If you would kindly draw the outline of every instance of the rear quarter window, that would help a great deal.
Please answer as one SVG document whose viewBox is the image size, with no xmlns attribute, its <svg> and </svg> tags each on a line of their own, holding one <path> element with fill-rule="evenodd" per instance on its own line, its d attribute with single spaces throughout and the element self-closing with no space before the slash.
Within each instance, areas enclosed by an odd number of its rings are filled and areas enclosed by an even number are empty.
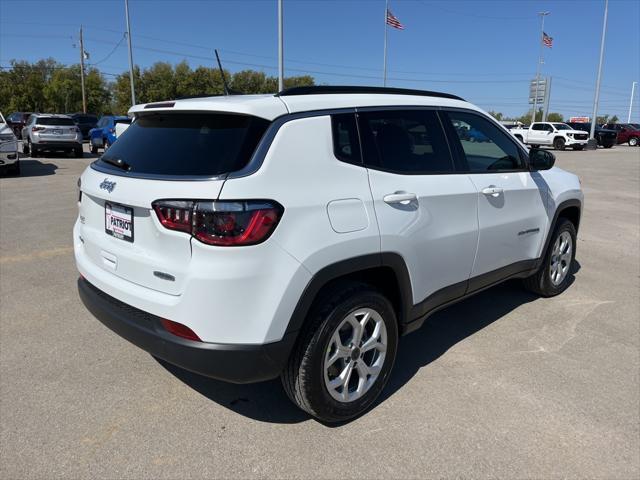
<svg viewBox="0 0 640 480">
<path fill-rule="evenodd" d="M 129 167 L 128 173 L 176 176 L 214 176 L 239 170 L 246 166 L 269 124 L 267 120 L 251 116 L 231 114 L 165 113 L 158 112 L 141 116 L 127 129 L 127 133 L 115 142 L 96 163 L 102 167 L 124 174 L 122 169 L 114 166 L 113 161 L 120 160 Z"/>
</svg>

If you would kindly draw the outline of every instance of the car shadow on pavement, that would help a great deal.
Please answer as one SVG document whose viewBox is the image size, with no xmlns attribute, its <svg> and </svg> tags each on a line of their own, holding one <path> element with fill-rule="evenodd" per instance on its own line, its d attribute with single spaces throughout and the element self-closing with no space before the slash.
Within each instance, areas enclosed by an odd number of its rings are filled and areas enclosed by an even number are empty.
<svg viewBox="0 0 640 480">
<path fill-rule="evenodd" d="M 436 313 L 427 319 L 420 329 L 400 339 L 397 357 L 389 382 L 372 408 L 374 409 L 400 389 L 422 368 L 436 360 L 456 344 L 498 320 L 520 306 L 541 298 L 524 290 L 520 281 L 513 280 L 489 289 Z M 309 416 L 293 405 L 284 392 L 279 380 L 246 385 L 235 385 L 211 379 L 189 372 L 158 359 L 167 370 L 184 383 L 211 400 L 239 414 L 259 421 L 273 423 L 296 423 L 309 420 Z M 335 424 L 324 424 L 329 427 L 339 427 L 351 421 Z M 575 273 L 581 267 L 577 263 L 572 269 Z M 572 275 L 571 282 L 575 281 Z"/>
<path fill-rule="evenodd" d="M 41 176 L 54 175 L 59 167 L 53 163 L 44 163 L 37 160 L 29 159 L 20 159 L 20 173 L 19 177 L 34 177 Z"/>
</svg>

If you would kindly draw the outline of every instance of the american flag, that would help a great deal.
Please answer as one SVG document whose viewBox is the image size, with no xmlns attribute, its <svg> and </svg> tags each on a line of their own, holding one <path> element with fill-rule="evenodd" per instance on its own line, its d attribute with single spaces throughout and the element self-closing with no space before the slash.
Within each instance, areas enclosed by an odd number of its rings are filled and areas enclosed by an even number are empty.
<svg viewBox="0 0 640 480">
<path fill-rule="evenodd" d="M 400 30 L 404 30 L 404 27 L 398 19 L 393 15 L 389 9 L 387 9 L 386 14 L 386 24 L 387 24 L 395 28 Z"/>
<path fill-rule="evenodd" d="M 553 40 L 553 38 L 548 35 L 544 32 L 543 31 L 543 36 L 542 40 L 544 45 L 550 48 L 552 48 Z"/>
</svg>

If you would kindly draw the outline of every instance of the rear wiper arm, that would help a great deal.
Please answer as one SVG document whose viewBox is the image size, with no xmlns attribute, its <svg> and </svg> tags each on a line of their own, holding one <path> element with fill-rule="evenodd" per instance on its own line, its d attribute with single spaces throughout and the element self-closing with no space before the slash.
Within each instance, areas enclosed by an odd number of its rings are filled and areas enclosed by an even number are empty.
<svg viewBox="0 0 640 480">
<path fill-rule="evenodd" d="M 103 162 L 108 163 L 117 167 L 124 170 L 128 171 L 131 169 L 131 165 L 130 165 L 121 159 L 119 158 L 112 158 L 108 157 L 106 158 L 102 157 L 101 159 Z"/>
</svg>

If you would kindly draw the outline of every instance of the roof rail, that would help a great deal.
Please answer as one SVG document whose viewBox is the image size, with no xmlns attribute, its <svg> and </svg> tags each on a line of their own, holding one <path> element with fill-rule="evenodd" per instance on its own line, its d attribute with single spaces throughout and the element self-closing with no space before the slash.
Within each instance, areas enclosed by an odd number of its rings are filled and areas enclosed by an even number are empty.
<svg viewBox="0 0 640 480">
<path fill-rule="evenodd" d="M 425 96 L 446 98 L 465 101 L 460 97 L 452 94 L 421 90 L 387 87 L 361 86 L 324 86 L 303 86 L 288 88 L 276 93 L 275 96 L 292 96 L 305 95 L 328 94 L 386 94 L 409 95 Z"/>
</svg>

